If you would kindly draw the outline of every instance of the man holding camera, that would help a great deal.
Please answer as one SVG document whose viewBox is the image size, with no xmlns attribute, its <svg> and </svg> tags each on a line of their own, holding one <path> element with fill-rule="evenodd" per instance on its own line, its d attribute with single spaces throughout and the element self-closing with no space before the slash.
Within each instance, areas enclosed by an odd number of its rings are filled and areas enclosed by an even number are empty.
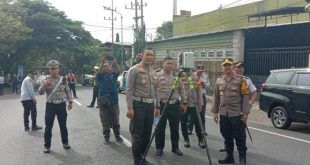
<svg viewBox="0 0 310 165">
<path fill-rule="evenodd" d="M 156 96 L 155 92 L 156 78 L 156 74 L 155 70 L 152 70 L 151 65 L 153 64 L 155 56 L 153 49 L 149 48 L 145 48 L 142 52 L 142 61 L 138 64 L 130 68 L 128 72 L 127 83 L 127 93 L 126 97 L 127 103 L 127 117 L 131 119 L 130 122 L 130 129 L 132 140 L 132 152 L 134 160 L 134 165 L 140 165 L 141 160 L 144 165 L 148 165 L 153 164 L 146 160 L 142 160 L 143 155 L 146 150 L 151 137 L 152 129 L 154 114 L 154 105 Z"/>
<path fill-rule="evenodd" d="M 103 59 L 100 67 L 100 71 L 96 74 L 96 78 L 98 83 L 99 91 L 99 108 L 100 108 L 99 112 L 103 129 L 104 140 L 104 144 L 108 145 L 110 142 L 110 125 L 112 125 L 114 134 L 115 136 L 116 142 L 120 143 L 123 141 L 120 135 L 119 112 L 118 96 L 117 83 L 117 77 L 119 76 L 120 72 L 119 67 L 115 59 L 108 56 Z M 111 65 L 110 67 L 109 61 L 111 61 Z"/>
<path fill-rule="evenodd" d="M 61 138 L 63 145 L 63 149 L 70 149 L 71 147 L 68 142 L 68 132 L 66 124 L 67 120 L 66 102 L 68 101 L 68 107 L 67 105 L 68 110 L 72 110 L 72 100 L 69 88 L 68 83 L 65 78 L 59 75 L 59 67 L 60 63 L 55 60 L 50 60 L 47 65 L 49 68 L 50 75 L 45 79 L 44 79 L 39 88 L 39 94 L 42 95 L 46 92 L 46 96 L 47 98 L 46 103 L 45 122 L 44 143 L 44 153 L 50 153 L 51 141 L 53 124 L 54 122 L 55 116 L 57 116 L 61 134 Z"/>
<path fill-rule="evenodd" d="M 163 150 L 165 143 L 165 130 L 168 119 L 170 128 L 171 136 L 172 152 L 180 156 L 184 154 L 180 151 L 179 146 L 179 133 L 180 111 L 180 103 L 179 98 L 181 95 L 182 103 L 186 104 L 186 100 L 184 98 L 184 94 L 182 91 L 182 87 L 179 82 L 178 88 L 174 92 L 170 100 L 168 100 L 169 96 L 171 92 L 171 89 L 176 79 L 173 74 L 173 69 L 176 62 L 170 57 L 166 57 L 163 61 L 163 69 L 157 74 L 158 82 L 156 86 L 157 98 L 158 101 L 156 106 L 155 113 L 156 116 L 162 115 L 161 117 L 161 121 L 157 127 L 158 131 L 155 137 L 156 149 L 156 156 L 163 156 Z M 164 114 L 162 114 L 165 104 L 168 104 Z"/>
</svg>

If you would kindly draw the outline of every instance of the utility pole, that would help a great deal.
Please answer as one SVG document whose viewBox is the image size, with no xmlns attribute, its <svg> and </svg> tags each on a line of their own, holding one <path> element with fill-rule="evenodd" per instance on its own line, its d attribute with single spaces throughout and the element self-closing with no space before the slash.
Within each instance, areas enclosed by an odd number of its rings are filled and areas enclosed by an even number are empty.
<svg viewBox="0 0 310 165">
<path fill-rule="evenodd" d="M 140 5 L 138 1 L 139 0 L 135 0 L 134 3 L 132 1 L 130 7 L 125 6 L 125 9 L 130 9 L 135 10 L 135 14 L 134 21 L 135 19 L 134 37 L 134 54 L 133 61 L 135 58 L 136 54 L 140 53 L 143 48 L 144 48 L 145 44 L 145 25 L 143 17 L 143 7 L 147 5 L 146 3 L 144 4 L 143 5 L 143 0 L 140 1 Z M 141 16 L 138 16 L 138 10 L 141 10 Z M 141 17 L 141 24 L 139 29 L 139 20 Z"/>
<path fill-rule="evenodd" d="M 114 9 L 113 2 L 113 0 L 110 1 L 112 1 L 111 6 L 112 7 L 107 7 L 103 6 L 105 10 L 111 10 L 111 17 L 113 18 L 108 17 L 110 18 L 106 18 L 104 17 L 105 20 L 107 20 L 111 21 L 112 25 L 112 37 L 111 48 L 110 52 L 111 50 L 111 56 L 113 56 L 114 48 L 113 50 L 114 42 L 114 20 L 116 20 L 116 18 L 114 18 L 114 13 L 116 9 Z"/>
<path fill-rule="evenodd" d="M 118 12 L 116 9 L 115 7 L 115 9 L 103 6 L 105 10 L 111 10 L 113 14 L 113 12 L 114 12 L 120 15 L 121 17 L 121 68 L 123 71 L 124 67 L 124 51 L 123 36 L 123 17 L 122 13 Z M 114 35 L 114 29 L 113 31 L 114 26 L 112 22 L 112 35 Z M 113 43 L 113 41 L 114 37 L 112 37 L 112 48 L 113 46 L 114 41 Z M 115 19 L 116 21 L 116 18 Z"/>
</svg>

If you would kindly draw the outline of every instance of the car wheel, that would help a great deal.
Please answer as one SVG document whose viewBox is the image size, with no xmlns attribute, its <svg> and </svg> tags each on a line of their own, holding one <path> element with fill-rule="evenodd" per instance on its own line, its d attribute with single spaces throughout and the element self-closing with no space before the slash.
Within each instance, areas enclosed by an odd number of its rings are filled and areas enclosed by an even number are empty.
<svg viewBox="0 0 310 165">
<path fill-rule="evenodd" d="M 291 123 L 291 121 L 288 114 L 286 109 L 285 108 L 281 106 L 277 106 L 272 109 L 271 116 L 271 121 L 274 126 L 275 127 L 281 129 L 285 129 L 289 127 L 290 127 Z"/>
</svg>

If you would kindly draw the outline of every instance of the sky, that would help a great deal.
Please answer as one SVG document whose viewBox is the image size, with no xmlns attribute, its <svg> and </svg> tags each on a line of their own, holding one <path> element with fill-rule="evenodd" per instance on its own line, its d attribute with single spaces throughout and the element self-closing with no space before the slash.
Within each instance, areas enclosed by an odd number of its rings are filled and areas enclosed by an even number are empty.
<svg viewBox="0 0 310 165">
<path fill-rule="evenodd" d="M 49 2 L 59 10 L 64 11 L 68 18 L 74 20 L 84 22 L 84 28 L 91 33 L 93 37 L 103 42 L 111 42 L 112 38 L 111 21 L 105 19 L 111 18 L 111 11 L 107 10 L 104 10 L 103 6 L 111 7 L 112 0 L 46 0 Z M 147 40 L 149 41 L 155 38 L 156 34 L 156 27 L 159 27 L 165 21 L 171 21 L 173 13 L 173 0 L 143 0 L 143 2 L 148 4 L 144 8 L 144 16 L 146 27 Z M 191 11 L 193 15 L 204 13 L 218 9 L 220 5 L 224 6 L 226 8 L 253 2 L 260 0 L 177 0 L 177 10 L 179 15 L 181 10 L 186 10 Z M 134 10 L 129 9 L 125 9 L 125 6 L 130 9 L 131 3 L 135 0 L 113 0 L 114 9 L 123 15 L 123 35 L 124 33 L 123 42 L 133 42 L 133 32 L 132 28 L 135 23 L 133 18 L 135 13 Z M 114 21 L 114 37 L 118 32 L 121 36 L 121 21 L 120 14 L 115 13 L 116 21 Z"/>
</svg>

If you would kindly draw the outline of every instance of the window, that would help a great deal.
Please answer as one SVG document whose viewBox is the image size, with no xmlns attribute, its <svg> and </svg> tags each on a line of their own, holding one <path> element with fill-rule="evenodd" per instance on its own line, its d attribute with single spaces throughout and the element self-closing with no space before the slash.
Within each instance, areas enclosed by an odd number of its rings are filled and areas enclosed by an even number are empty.
<svg viewBox="0 0 310 165">
<path fill-rule="evenodd" d="M 208 53 L 208 57 L 214 57 L 214 52 L 213 51 L 209 51 Z"/>
<path fill-rule="evenodd" d="M 306 86 L 310 87 L 310 74 L 302 73 L 303 74 L 299 74 L 297 84 L 299 86 Z"/>
<path fill-rule="evenodd" d="M 223 57 L 223 51 L 217 51 L 216 53 L 216 57 Z"/>
<path fill-rule="evenodd" d="M 194 52 L 194 57 L 199 57 L 199 52 L 197 51 Z"/>
<path fill-rule="evenodd" d="M 289 84 L 291 80 L 293 75 L 294 75 L 294 72 L 292 71 L 283 71 L 279 72 L 274 72 L 270 75 L 266 81 L 267 83 L 276 84 L 285 84 L 285 85 Z"/>
<path fill-rule="evenodd" d="M 226 51 L 226 57 L 233 57 L 233 51 Z"/>
<path fill-rule="evenodd" d="M 201 57 L 206 57 L 206 52 L 201 52 Z"/>
</svg>

